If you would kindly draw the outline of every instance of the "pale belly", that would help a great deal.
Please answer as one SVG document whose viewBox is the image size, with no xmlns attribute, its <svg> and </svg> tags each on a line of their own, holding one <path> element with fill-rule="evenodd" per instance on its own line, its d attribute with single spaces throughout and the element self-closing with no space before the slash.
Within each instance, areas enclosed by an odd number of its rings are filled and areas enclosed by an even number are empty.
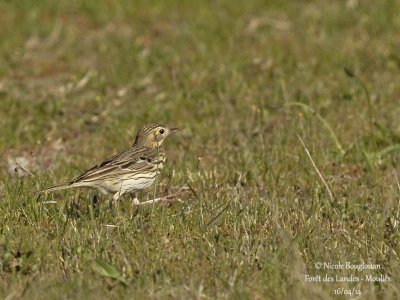
<svg viewBox="0 0 400 300">
<path fill-rule="evenodd" d="M 146 188 L 150 186 L 154 183 L 155 179 L 155 177 L 153 178 L 148 178 L 126 179 L 118 182 L 114 181 L 107 181 L 103 183 L 102 184 L 102 188 L 107 190 L 108 192 L 113 193 L 119 192 L 123 194 L 133 191 L 141 190 Z"/>
</svg>

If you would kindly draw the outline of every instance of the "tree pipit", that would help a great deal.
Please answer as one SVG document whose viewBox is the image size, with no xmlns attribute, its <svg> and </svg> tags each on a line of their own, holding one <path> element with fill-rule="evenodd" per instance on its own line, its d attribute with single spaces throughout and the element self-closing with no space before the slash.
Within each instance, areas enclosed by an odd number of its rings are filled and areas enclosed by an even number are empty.
<svg viewBox="0 0 400 300">
<path fill-rule="evenodd" d="M 131 148 L 117 154 L 96 165 L 69 182 L 48 188 L 40 192 L 49 192 L 71 188 L 86 187 L 96 189 L 104 194 L 113 194 L 113 202 L 115 202 L 123 195 L 127 193 L 131 194 L 133 203 L 137 205 L 153 203 L 169 199 L 168 196 L 146 201 L 141 203 L 136 196 L 137 192 L 151 186 L 161 171 L 166 161 L 165 152 L 162 145 L 166 137 L 178 131 L 178 128 L 171 128 L 161 125 L 149 124 L 140 129 Z"/>
</svg>

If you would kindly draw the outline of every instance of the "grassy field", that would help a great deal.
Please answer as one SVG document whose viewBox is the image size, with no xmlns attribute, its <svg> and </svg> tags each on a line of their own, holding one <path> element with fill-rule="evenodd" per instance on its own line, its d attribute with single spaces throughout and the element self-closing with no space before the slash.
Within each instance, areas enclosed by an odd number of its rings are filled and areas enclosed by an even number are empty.
<svg viewBox="0 0 400 300">
<path fill-rule="evenodd" d="M 0 4 L 0 257 L 0 297 L 7 299 L 104 299 L 109 298 L 208 299 L 400 299 L 400 293 L 400 76 L 400 3 L 396 1 L 229 1 L 98 1 L 2 0 Z M 72 190 L 54 193 L 36 201 L 36 193 L 43 188 L 66 181 L 110 155 L 129 147 L 138 128 L 147 123 L 160 123 L 183 128 L 181 132 L 166 142 L 168 165 L 155 187 L 141 194 L 141 200 L 179 192 L 180 202 L 134 208 L 127 197 L 112 208 L 104 195 L 96 208 L 91 205 L 92 190 Z M 369 264 L 380 268 L 360 271 L 339 267 L 347 262 L 354 265 Z M 343 283 L 342 276 L 359 278 Z M 335 279 L 330 282 L 322 282 L 326 275 Z M 369 275 L 385 279 L 368 281 Z"/>
</svg>

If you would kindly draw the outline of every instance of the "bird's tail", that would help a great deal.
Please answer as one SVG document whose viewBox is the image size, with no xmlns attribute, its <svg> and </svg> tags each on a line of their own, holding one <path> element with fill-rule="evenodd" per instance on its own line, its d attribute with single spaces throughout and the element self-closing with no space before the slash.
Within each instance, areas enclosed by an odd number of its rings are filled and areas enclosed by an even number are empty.
<svg viewBox="0 0 400 300">
<path fill-rule="evenodd" d="M 39 192 L 40 194 L 45 193 L 52 192 L 54 191 L 66 189 L 74 187 L 74 186 L 69 183 L 63 183 L 65 184 L 61 184 L 44 189 Z"/>
</svg>

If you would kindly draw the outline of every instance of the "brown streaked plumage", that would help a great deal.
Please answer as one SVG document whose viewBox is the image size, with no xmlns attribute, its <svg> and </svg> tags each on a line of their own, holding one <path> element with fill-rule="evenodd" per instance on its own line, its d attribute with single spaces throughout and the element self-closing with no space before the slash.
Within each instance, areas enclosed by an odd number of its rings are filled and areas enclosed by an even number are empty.
<svg viewBox="0 0 400 300">
<path fill-rule="evenodd" d="M 83 187 L 94 188 L 105 194 L 113 194 L 113 200 L 116 201 L 124 194 L 129 193 L 133 194 L 135 203 L 139 204 L 135 194 L 136 192 L 152 185 L 162 169 L 166 160 L 165 153 L 162 144 L 166 137 L 179 130 L 175 128 L 169 128 L 162 125 L 150 124 L 141 128 L 138 132 L 132 147 L 111 157 L 87 170 L 86 172 L 67 183 L 48 188 L 40 192 L 50 192 L 70 188 Z"/>
</svg>

